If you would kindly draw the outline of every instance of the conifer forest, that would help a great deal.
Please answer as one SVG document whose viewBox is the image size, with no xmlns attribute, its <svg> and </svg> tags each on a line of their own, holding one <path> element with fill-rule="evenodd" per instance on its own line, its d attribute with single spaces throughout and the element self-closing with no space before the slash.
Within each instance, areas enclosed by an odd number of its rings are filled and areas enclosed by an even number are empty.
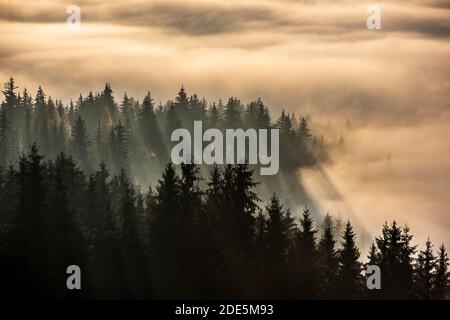
<svg viewBox="0 0 450 320">
<path fill-rule="evenodd" d="M 29 92 L 11 77 L 4 80 L 0 113 L 0 271 L 3 291 L 11 297 L 31 297 L 57 299 L 448 299 L 450 280 L 448 252 L 444 244 L 427 242 L 417 246 L 409 226 L 392 220 L 381 225 L 368 250 L 359 248 L 359 236 L 351 221 L 341 221 L 330 215 L 317 215 L 313 202 L 306 194 L 295 173 L 301 169 L 320 166 L 331 161 L 330 152 L 345 149 L 345 137 L 334 140 L 311 127 L 308 114 L 282 112 L 276 115 L 260 98 L 244 104 L 236 96 L 224 101 L 209 101 L 181 87 L 172 100 L 162 103 L 156 102 L 149 91 L 140 98 L 118 93 L 107 83 L 102 90 L 83 93 L 71 101 L 63 102 L 40 86 L 36 92 Z M 204 128 L 234 128 L 279 129 L 280 169 L 276 176 L 259 175 L 258 165 L 241 164 L 201 165 L 188 163 L 174 164 L 171 160 L 171 131 L 181 127 L 192 131 L 194 121 L 202 121 Z M 66 267 L 77 265 L 82 273 L 81 290 L 66 290 Z M 367 267 L 377 265 L 381 272 L 382 290 L 370 290 L 367 285 Z"/>
</svg>

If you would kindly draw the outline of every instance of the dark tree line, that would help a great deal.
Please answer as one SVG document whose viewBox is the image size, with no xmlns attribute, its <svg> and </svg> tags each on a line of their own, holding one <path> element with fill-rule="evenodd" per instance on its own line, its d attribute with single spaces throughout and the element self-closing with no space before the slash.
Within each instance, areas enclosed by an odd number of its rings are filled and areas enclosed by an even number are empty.
<svg viewBox="0 0 450 320">
<path fill-rule="evenodd" d="M 442 245 L 436 257 L 430 241 L 420 253 L 412 244 L 409 228 L 384 224 L 381 236 L 376 238 L 368 256 L 368 264 L 378 264 L 382 271 L 382 291 L 366 290 L 363 264 L 350 221 L 343 230 L 327 216 L 319 231 L 306 207 L 298 220 L 278 197 L 258 192 L 256 180 L 290 199 L 290 191 L 298 197 L 294 172 L 299 168 L 327 160 L 325 138 L 312 135 L 306 115 L 298 120 L 283 111 L 277 120 L 272 121 L 268 109 L 260 99 L 243 106 L 236 97 L 224 104 L 220 101 L 209 105 L 196 95 L 188 96 L 182 87 L 175 100 L 156 106 L 149 92 L 141 102 L 125 94 L 120 104 L 116 102 L 109 84 L 99 93 L 90 93 L 67 106 L 47 96 L 40 86 L 33 99 L 26 89 L 20 94 L 12 77 L 4 86 L 0 118 L 0 271 L 3 276 L 2 289 L 12 297 L 26 296 L 58 298 L 330 298 L 448 298 L 449 277 L 447 252 Z M 192 130 L 193 120 L 202 120 L 205 128 L 280 128 L 280 172 L 277 179 L 254 175 L 252 167 L 241 165 L 208 168 L 186 164 L 176 167 L 168 163 L 171 148 L 169 136 L 173 129 L 184 127 Z M 80 265 L 83 282 L 81 291 L 68 291 L 65 286 L 67 265 Z M 271 199 L 265 205 L 258 197 Z"/>
<path fill-rule="evenodd" d="M 147 93 L 141 102 L 125 93 L 120 102 L 116 101 L 111 86 L 107 83 L 102 91 L 96 93 L 90 92 L 65 106 L 62 101 L 48 96 L 40 86 L 33 97 L 26 88 L 20 93 L 12 76 L 4 85 L 2 90 L 4 97 L 0 110 L 0 165 L 5 168 L 11 165 L 16 165 L 22 152 L 26 152 L 34 142 L 38 145 L 41 153 L 50 159 L 54 159 L 61 151 L 71 154 L 77 165 L 86 172 L 96 169 L 100 163 L 104 162 L 112 173 L 117 174 L 123 169 L 142 185 L 146 185 L 151 181 L 156 181 L 165 164 L 170 160 L 170 153 L 174 143 L 170 142 L 170 136 L 173 130 L 182 127 L 193 131 L 193 120 L 202 120 L 204 130 L 211 128 L 225 129 L 230 128 L 280 129 L 280 174 L 287 183 L 283 184 L 273 177 L 257 177 L 271 189 L 265 196 L 276 190 L 285 189 L 286 193 L 291 192 L 296 182 L 292 173 L 302 166 L 310 166 L 327 159 L 327 144 L 323 138 L 312 134 L 307 115 L 298 118 L 283 111 L 279 117 L 272 120 L 268 108 L 260 98 L 244 106 L 237 98 L 231 97 L 227 103 L 209 103 L 196 95 L 189 96 L 182 86 L 175 99 L 156 105 L 150 93 Z M 203 166 L 199 169 L 204 176 L 208 171 L 207 166 Z"/>
<path fill-rule="evenodd" d="M 300 219 L 295 219 L 274 194 L 264 206 L 254 192 L 255 183 L 252 171 L 245 165 L 212 167 L 204 190 L 199 187 L 200 176 L 198 167 L 187 164 L 176 167 L 169 163 L 155 187 L 143 192 L 133 184 L 126 171 L 111 175 L 104 164 L 86 176 L 71 157 L 61 152 L 54 161 L 45 159 L 34 144 L 28 154 L 22 155 L 17 166 L 0 170 L 0 271 L 3 277 L 1 290 L 12 298 L 25 296 L 53 298 L 272 298 L 313 299 L 395 298 L 442 299 L 448 297 L 449 279 L 447 252 L 443 244 L 435 256 L 430 240 L 421 252 L 411 244 L 412 235 L 407 227 L 400 227 L 395 222 L 383 226 L 381 235 L 376 238 L 370 250 L 367 263 L 380 266 L 382 273 L 382 290 L 368 290 L 365 283 L 364 268 L 351 223 L 347 223 L 337 239 L 332 221 L 328 216 L 319 235 L 308 208 L 303 209 Z M 66 290 L 66 267 L 74 264 L 80 266 L 82 273 L 82 290 Z"/>
</svg>

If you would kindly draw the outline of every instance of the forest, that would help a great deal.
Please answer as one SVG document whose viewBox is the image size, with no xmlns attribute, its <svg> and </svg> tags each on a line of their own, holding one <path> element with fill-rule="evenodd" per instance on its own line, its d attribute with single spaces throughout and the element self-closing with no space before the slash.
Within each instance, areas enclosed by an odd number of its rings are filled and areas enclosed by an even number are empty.
<svg viewBox="0 0 450 320">
<path fill-rule="evenodd" d="M 61 299 L 448 299 L 450 279 L 447 251 L 443 244 L 436 249 L 429 240 L 422 251 L 414 244 L 409 227 L 386 222 L 367 253 L 363 254 L 357 246 L 357 236 L 349 220 L 342 227 L 328 215 L 320 221 L 315 220 L 308 205 L 300 212 L 291 212 L 291 204 L 306 201 L 295 194 L 302 188 L 296 184 L 294 173 L 300 168 L 330 161 L 327 151 L 338 146 L 325 142 L 325 138 L 312 132 L 306 115 L 299 118 L 284 112 L 273 122 L 268 110 L 260 98 L 244 107 L 237 98 L 210 104 L 196 95 L 188 96 L 183 86 L 173 101 L 156 106 L 149 92 L 141 102 L 125 94 L 120 104 L 116 102 L 109 83 L 100 93 L 91 93 L 67 105 L 46 95 L 40 86 L 34 97 L 25 89 L 20 93 L 12 76 L 4 85 L 0 117 L 0 271 L 3 276 L 2 290 L 11 297 L 32 297 Z M 253 165 L 198 166 L 191 164 L 173 165 L 170 161 L 170 132 L 182 126 L 191 130 L 194 120 L 200 120 L 210 128 L 280 128 L 280 173 L 275 177 L 258 176 Z M 66 290 L 66 267 L 77 264 L 82 271 L 82 290 Z M 381 272 L 381 290 L 368 290 L 364 269 L 369 265 L 379 265 Z"/>
</svg>

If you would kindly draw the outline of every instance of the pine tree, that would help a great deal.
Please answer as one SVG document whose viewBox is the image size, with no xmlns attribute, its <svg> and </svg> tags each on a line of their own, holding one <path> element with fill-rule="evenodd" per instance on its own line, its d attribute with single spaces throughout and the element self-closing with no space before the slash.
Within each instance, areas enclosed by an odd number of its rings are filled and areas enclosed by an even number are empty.
<svg viewBox="0 0 450 320">
<path fill-rule="evenodd" d="M 434 299 L 447 299 L 449 294 L 450 284 L 450 274 L 448 270 L 449 260 L 444 244 L 441 244 L 439 249 L 438 258 L 436 264 L 436 270 L 434 278 L 433 289 L 434 289 L 433 296 Z"/>
<path fill-rule="evenodd" d="M 221 114 L 219 108 L 217 107 L 215 103 L 213 103 L 213 105 L 209 108 L 208 112 L 208 116 L 207 125 L 206 123 L 207 128 L 219 128 L 221 125 Z"/>
<path fill-rule="evenodd" d="M 187 111 L 187 109 L 189 106 L 189 100 L 188 100 L 186 92 L 183 86 L 182 86 L 179 91 L 177 96 L 175 99 L 174 105 L 177 112 L 182 112 Z"/>
<path fill-rule="evenodd" d="M 223 227 L 227 221 L 223 221 L 227 218 L 222 213 L 224 200 L 222 172 L 217 165 L 214 165 L 209 174 L 209 180 L 207 184 L 207 189 L 205 193 L 206 199 L 205 210 L 209 213 L 211 213 L 209 217 L 210 221 L 210 226 L 214 235 L 216 239 L 215 241 L 220 241 L 222 236 L 221 231 L 223 231 Z"/>
<path fill-rule="evenodd" d="M 287 262 L 289 250 L 292 246 L 293 234 L 295 230 L 295 220 L 292 216 L 290 209 L 284 209 L 279 202 L 279 198 L 274 195 L 271 200 L 270 207 L 266 207 L 268 213 L 267 226 L 266 224 L 267 232 L 267 238 L 269 241 L 269 247 L 273 253 L 278 252 L 275 256 L 281 257 L 281 261 Z"/>
<path fill-rule="evenodd" d="M 178 266 L 178 257 L 181 253 L 182 243 L 181 244 L 180 231 L 181 227 L 179 223 L 180 219 L 179 214 L 181 204 L 179 200 L 180 192 L 180 182 L 173 166 L 170 162 L 166 167 L 156 189 L 156 203 L 153 215 L 153 221 L 150 234 L 151 238 L 151 250 L 153 258 L 152 268 L 154 273 L 160 275 L 154 278 L 156 291 L 160 297 L 175 297 L 180 294 L 183 283 L 181 277 L 182 274 Z"/>
<path fill-rule="evenodd" d="M 372 243 L 369 249 L 369 255 L 367 256 L 368 260 L 367 265 L 378 265 L 379 261 L 378 260 L 378 255 L 379 255 L 375 242 L 372 242 Z"/>
<path fill-rule="evenodd" d="M 380 262 L 379 258 L 380 254 L 375 242 L 372 242 L 372 243 L 369 249 L 369 253 L 367 257 L 368 261 L 364 264 L 364 270 L 367 270 L 369 266 L 380 266 Z M 381 296 L 380 290 L 371 290 L 367 289 L 366 293 L 366 297 L 367 297 L 371 299 L 379 299 Z"/>
<path fill-rule="evenodd" d="M 16 170 L 12 166 L 5 172 L 0 166 L 0 205 L 1 209 L 0 220 L 0 258 L 0 272 L 3 274 L 7 274 L 9 276 L 3 278 L 2 285 L 3 290 L 8 293 L 9 297 L 15 297 L 14 293 L 21 294 L 19 290 L 23 288 L 19 286 L 18 290 L 13 289 L 18 285 L 17 278 L 24 275 L 18 274 L 18 255 L 22 253 L 16 249 L 20 249 L 16 244 L 18 234 L 17 233 L 17 210 L 19 203 L 18 194 L 19 188 Z"/>
<path fill-rule="evenodd" d="M 255 213 L 259 199 L 253 189 L 257 184 L 253 178 L 253 171 L 247 167 L 249 165 L 235 165 L 233 168 L 232 178 L 233 190 L 231 194 L 232 199 L 231 200 L 233 211 L 230 213 L 234 216 L 230 217 L 233 227 L 236 243 L 244 253 L 247 250 L 251 250 L 251 241 L 253 236 L 254 218 L 253 214 Z"/>
<path fill-rule="evenodd" d="M 266 233 L 265 238 L 267 246 L 267 251 L 265 264 L 266 266 L 266 276 L 270 278 L 271 284 L 269 289 L 274 297 L 286 297 L 289 293 L 287 289 L 290 279 L 287 275 L 288 271 L 287 267 L 288 257 L 288 251 L 292 237 L 292 233 L 294 226 L 294 220 L 290 215 L 289 210 L 285 210 L 282 206 L 279 199 L 275 194 L 270 198 L 270 203 L 266 208 L 268 218 L 266 222 Z"/>
<path fill-rule="evenodd" d="M 14 230 L 16 235 L 14 249 L 17 255 L 15 259 L 17 263 L 15 273 L 10 276 L 14 278 L 15 290 L 21 291 L 26 290 L 28 296 L 34 297 L 45 296 L 49 294 L 52 283 L 49 279 L 51 271 L 47 264 L 49 257 L 45 217 L 48 192 L 45 170 L 46 169 L 43 163 L 43 158 L 39 153 L 36 145 L 32 145 L 29 154 L 22 156 L 19 162 L 19 169 L 17 175 L 19 186 L 18 194 L 19 204 Z"/>
<path fill-rule="evenodd" d="M 269 123 L 271 122 L 269 113 L 268 109 L 264 104 L 260 98 L 259 97 L 256 103 L 258 108 L 257 111 L 256 119 L 257 123 L 257 128 L 261 128 L 266 129 L 270 128 L 271 124 Z"/>
<path fill-rule="evenodd" d="M 47 102 L 47 112 L 46 117 L 47 121 L 49 124 L 53 124 L 54 122 L 59 120 L 59 115 L 58 117 L 56 106 L 54 101 L 51 96 L 49 96 Z"/>
<path fill-rule="evenodd" d="M 286 256 L 286 249 L 288 246 L 289 229 L 285 230 L 288 225 L 285 224 L 284 217 L 285 212 L 282 206 L 278 197 L 274 194 L 270 200 L 270 205 L 266 207 L 267 212 L 268 216 L 267 223 L 267 242 L 269 254 L 273 262 L 277 264 L 282 265 L 285 260 Z M 291 220 L 291 228 L 293 222 Z"/>
<path fill-rule="evenodd" d="M 203 297 L 212 292 L 212 288 L 211 278 L 209 273 L 214 273 L 214 257 L 212 242 L 208 228 L 208 218 L 205 214 L 202 204 L 202 193 L 198 185 L 200 180 L 198 167 L 193 164 L 181 164 L 181 168 L 180 191 L 179 198 L 181 206 L 179 220 L 180 226 L 183 226 L 179 232 L 181 241 L 180 264 L 183 285 L 185 294 L 189 298 Z M 206 261 L 203 256 L 209 256 L 213 261 Z"/>
<path fill-rule="evenodd" d="M 316 231 L 313 225 L 313 221 L 310 215 L 310 211 L 306 206 L 302 212 L 302 216 L 300 220 L 300 229 L 297 233 L 295 247 L 294 256 L 295 268 L 294 272 L 298 275 L 298 281 L 296 284 L 296 296 L 303 298 L 312 298 L 316 296 L 317 290 L 317 275 L 316 271 L 317 267 L 317 252 L 315 235 Z"/>
<path fill-rule="evenodd" d="M 48 127 L 48 122 L 47 117 L 44 117 L 39 128 L 39 138 L 38 138 L 40 150 L 45 156 L 51 156 L 50 143 L 50 139 Z"/>
<path fill-rule="evenodd" d="M 160 125 L 157 121 L 152 97 L 149 91 L 144 99 L 143 105 L 140 117 L 140 127 L 141 133 L 143 137 L 144 144 L 150 154 L 151 155 L 155 156 L 160 160 L 164 159 L 165 150 L 164 145 L 162 141 Z"/>
<path fill-rule="evenodd" d="M 119 246 L 119 237 L 114 220 L 114 214 L 112 211 L 110 197 L 110 188 L 108 184 L 109 173 L 104 163 L 100 163 L 100 169 L 91 175 L 86 192 L 86 209 L 89 213 L 86 222 L 88 223 L 93 251 L 94 260 L 91 267 L 92 273 L 92 279 L 88 279 L 94 289 L 92 293 L 94 298 L 108 298 L 117 299 L 121 297 L 120 286 L 116 284 L 120 278 L 118 262 L 120 261 Z"/>
<path fill-rule="evenodd" d="M 361 286 L 361 264 L 358 260 L 360 256 L 360 253 L 355 243 L 355 234 L 350 222 L 348 220 L 344 233 L 343 231 L 341 246 L 343 247 L 339 250 L 338 257 L 339 264 L 338 277 L 338 290 L 340 298 L 359 298 Z"/>
<path fill-rule="evenodd" d="M 119 118 L 119 122 L 115 129 L 116 131 L 116 147 L 117 155 L 116 153 L 118 166 L 117 168 L 123 169 L 128 172 L 129 171 L 128 160 L 128 153 L 129 143 L 126 129 L 125 128 L 122 124 L 121 120 Z"/>
<path fill-rule="evenodd" d="M 0 154 L 2 155 L 0 161 L 0 167 L 7 167 L 9 161 L 11 156 L 10 153 L 10 146 L 9 131 L 10 127 L 9 122 L 7 118 L 6 111 L 4 107 L 2 107 L 0 112 Z"/>
<path fill-rule="evenodd" d="M 5 97 L 5 101 L 1 104 L 5 110 L 6 116 L 10 119 L 12 123 L 15 123 L 15 108 L 17 107 L 18 101 L 18 97 L 15 91 L 18 87 L 15 84 L 14 78 L 10 77 L 8 81 L 3 85 L 3 89 L 2 92 Z"/>
<path fill-rule="evenodd" d="M 71 100 L 69 104 L 68 119 L 69 125 L 73 125 L 73 124 L 75 120 L 77 115 L 77 111 L 75 110 L 75 106 L 72 100 Z"/>
<path fill-rule="evenodd" d="M 24 89 L 22 98 L 24 109 L 25 107 L 25 114 L 24 135 L 24 147 L 27 148 L 34 142 L 32 136 L 32 115 L 33 111 L 32 98 L 28 93 L 27 89 Z"/>
<path fill-rule="evenodd" d="M 119 215 L 119 220 L 120 230 L 119 239 L 121 250 L 121 263 L 123 263 L 122 271 L 120 277 L 122 292 L 123 297 L 142 297 L 146 286 L 144 283 L 148 284 L 145 273 L 143 250 L 141 243 L 139 228 L 139 219 L 136 204 L 136 192 L 131 182 L 127 176 L 125 171 L 122 169 L 119 176 L 119 181 L 121 192 Z"/>
<path fill-rule="evenodd" d="M 191 219 L 186 215 L 192 214 L 195 209 L 199 208 L 202 194 L 198 185 L 199 181 L 199 168 L 192 164 L 186 164 L 182 163 L 181 166 L 180 194 L 180 199 L 183 204 L 184 218 Z"/>
<path fill-rule="evenodd" d="M 410 245 L 413 237 L 410 233 L 410 229 L 406 224 L 401 230 L 401 235 L 400 239 L 401 247 L 401 252 L 400 256 L 401 262 L 399 270 L 399 279 L 404 285 L 404 292 L 409 293 L 409 298 L 413 298 L 413 268 L 414 254 L 415 256 L 417 246 Z"/>
<path fill-rule="evenodd" d="M 86 172 L 90 171 L 89 154 L 89 149 L 90 143 L 85 122 L 79 115 L 75 121 L 74 125 L 72 129 L 71 140 L 71 151 L 74 157 L 79 163 L 82 169 Z"/>
<path fill-rule="evenodd" d="M 126 93 L 124 93 L 124 94 L 121 105 L 121 111 L 124 117 L 125 121 L 129 121 L 129 120 L 133 119 L 133 108 L 131 99 L 130 99 Z"/>
<path fill-rule="evenodd" d="M 376 243 L 379 250 L 378 260 L 381 271 L 383 287 L 382 297 L 390 299 L 407 298 L 411 298 L 413 294 L 413 271 L 412 258 L 416 247 L 410 245 L 412 237 L 409 233 L 408 227 L 402 228 L 398 227 L 395 221 L 389 226 L 385 223 L 382 229 L 382 236 L 376 238 Z"/>
<path fill-rule="evenodd" d="M 434 290 L 433 285 L 433 278 L 435 267 L 435 261 L 436 259 L 433 253 L 431 240 L 430 242 L 429 238 L 426 242 L 426 246 L 425 250 L 419 252 L 416 265 L 415 272 L 415 282 L 417 295 L 422 299 L 428 300 L 432 298 L 432 294 Z"/>
<path fill-rule="evenodd" d="M 289 115 L 290 114 L 286 115 L 284 110 L 282 110 L 282 112 L 280 116 L 277 120 L 275 124 L 276 128 L 280 129 L 282 137 L 283 136 L 288 137 L 292 137 L 294 133 Z"/>
<path fill-rule="evenodd" d="M 42 122 L 42 118 L 46 116 L 46 97 L 44 92 L 41 86 L 39 86 L 35 98 L 34 103 L 37 115 L 38 120 Z"/>
<path fill-rule="evenodd" d="M 72 158 L 62 153 L 57 157 L 53 168 L 49 169 L 55 172 L 51 176 L 50 190 L 48 199 L 50 203 L 47 215 L 48 224 L 52 228 L 47 234 L 49 241 L 47 248 L 53 251 L 54 258 L 52 258 L 51 266 L 56 277 L 64 278 L 66 276 L 65 269 L 70 265 L 78 265 L 82 270 L 86 270 L 87 252 L 84 246 L 84 236 L 82 232 L 81 219 L 79 215 L 79 205 L 82 201 L 76 201 L 84 192 L 84 176 L 76 166 Z M 74 291 L 69 291 L 62 288 L 55 291 L 56 296 L 63 297 L 79 297 L 88 292 Z"/>
<path fill-rule="evenodd" d="M 241 116 L 242 112 L 242 106 L 239 100 L 236 98 L 231 97 L 228 102 L 225 108 L 223 115 L 224 127 L 227 128 L 241 128 L 242 126 L 242 120 Z"/>
<path fill-rule="evenodd" d="M 330 298 L 334 297 L 337 283 L 338 265 L 338 259 L 337 254 L 335 248 L 335 242 L 333 234 L 333 227 L 330 221 L 326 225 L 321 238 L 319 242 L 318 249 L 318 263 L 319 285 L 319 296 L 323 298 Z"/>
<path fill-rule="evenodd" d="M 115 121 L 117 120 L 118 116 L 117 104 L 116 103 L 113 96 L 113 92 L 109 83 L 106 83 L 103 91 L 101 95 L 101 103 L 105 106 L 106 110 L 109 114 L 112 120 Z"/>
<path fill-rule="evenodd" d="M 54 121 L 51 127 L 50 138 L 50 152 L 51 152 L 48 156 L 48 158 L 53 159 L 56 155 L 62 151 L 62 147 L 59 144 L 59 128 L 56 121 Z"/>
<path fill-rule="evenodd" d="M 0 119 L 3 122 L 0 129 L 0 151 L 6 151 L 5 156 L 6 160 L 4 159 L 0 161 L 0 165 L 4 164 L 8 161 L 15 161 L 18 154 L 18 130 L 21 125 L 20 103 L 21 98 L 16 92 L 17 87 L 13 77 L 10 78 L 3 86 L 2 92 L 5 98 L 1 105 L 2 119 Z M 4 125 L 6 120 L 6 126 Z"/>
<path fill-rule="evenodd" d="M 300 124 L 299 133 L 300 131 L 300 136 L 304 139 L 310 139 L 311 136 L 310 129 L 309 129 L 307 121 L 305 117 L 302 117 Z"/>
<path fill-rule="evenodd" d="M 165 133 L 167 137 L 170 137 L 173 131 L 181 127 L 182 123 L 181 118 L 183 117 L 179 115 L 180 111 L 176 108 L 174 103 L 170 100 L 165 107 L 166 111 L 165 112 L 165 121 L 167 124 L 166 132 Z"/>
<path fill-rule="evenodd" d="M 257 110 L 258 108 L 256 102 L 252 102 L 246 106 L 245 110 L 244 117 L 245 128 L 257 128 Z"/>
<path fill-rule="evenodd" d="M 104 139 L 103 138 L 103 132 L 101 124 L 101 122 L 99 119 L 98 124 L 95 133 L 95 138 L 96 162 L 99 164 L 103 162 L 107 161 L 108 157 L 107 156 L 107 151 Z"/>
<path fill-rule="evenodd" d="M 204 121 L 206 118 L 206 111 L 205 102 L 200 100 L 198 96 L 195 94 L 189 98 L 190 119 L 189 120 L 193 122 L 193 121 L 197 120 L 198 121 Z"/>
</svg>

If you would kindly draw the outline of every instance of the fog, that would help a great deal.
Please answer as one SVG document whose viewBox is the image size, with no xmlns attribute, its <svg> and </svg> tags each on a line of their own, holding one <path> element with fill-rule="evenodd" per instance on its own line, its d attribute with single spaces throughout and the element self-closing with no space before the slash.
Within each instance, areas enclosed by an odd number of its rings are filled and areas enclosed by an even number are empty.
<svg viewBox="0 0 450 320">
<path fill-rule="evenodd" d="M 342 132 L 346 142 L 347 154 L 333 154 L 333 163 L 320 168 L 299 173 L 299 178 L 323 214 L 327 212 L 357 220 L 359 229 L 368 239 L 379 232 L 384 221 L 398 220 L 409 224 L 416 239 L 422 244 L 429 234 L 435 243 L 450 241 L 450 219 L 448 207 L 450 185 L 449 160 L 449 144 L 450 42 L 450 1 L 442 0 L 426 1 L 378 1 L 382 11 L 382 30 L 366 30 L 367 3 L 353 0 L 325 1 L 218 0 L 150 1 L 135 0 L 129 1 L 75 0 L 81 9 L 81 30 L 69 30 L 66 26 L 68 1 L 46 0 L 0 0 L 0 78 L 3 82 L 12 74 L 20 85 L 34 92 L 40 84 L 45 91 L 67 103 L 78 95 L 94 88 L 101 90 L 106 82 L 111 82 L 117 100 L 125 92 L 141 99 L 149 89 L 157 102 L 173 98 L 181 85 L 185 86 L 190 94 L 197 93 L 210 101 L 237 96 L 245 103 L 260 96 L 275 115 L 283 109 L 301 115 L 309 114 L 317 124 L 317 134 L 329 120 L 337 126 L 331 131 L 338 137 Z M 347 117 L 356 125 L 350 131 L 344 128 Z"/>
<path fill-rule="evenodd" d="M 422 246 L 429 236 L 434 243 L 444 242 L 447 246 L 450 242 L 450 222 L 448 204 L 450 185 L 450 164 L 447 160 L 450 154 L 450 143 L 448 139 L 448 121 L 439 123 L 410 126 L 384 127 L 368 127 L 348 130 L 344 130 L 347 152 L 333 154 L 334 164 L 323 166 L 321 170 L 311 169 L 302 171 L 300 176 L 308 192 L 313 195 L 323 213 L 328 212 L 334 216 L 355 221 L 358 230 L 363 236 L 361 240 L 363 246 L 369 245 L 374 236 L 380 235 L 382 223 L 394 221 L 410 226 L 415 237 L 414 242 Z"/>
</svg>

